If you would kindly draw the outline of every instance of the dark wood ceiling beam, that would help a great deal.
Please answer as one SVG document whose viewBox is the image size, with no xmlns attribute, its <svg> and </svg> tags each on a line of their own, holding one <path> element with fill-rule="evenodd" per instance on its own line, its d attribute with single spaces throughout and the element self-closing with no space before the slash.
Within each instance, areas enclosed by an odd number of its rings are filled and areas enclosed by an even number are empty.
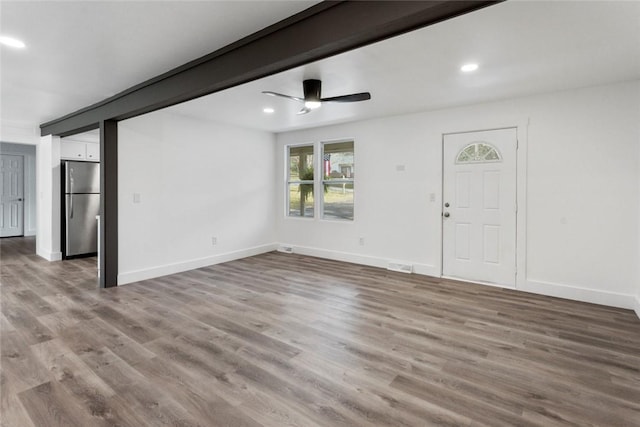
<svg viewBox="0 0 640 427">
<path fill-rule="evenodd" d="M 217 51 L 133 87 L 105 100 L 60 118 L 41 125 L 41 135 L 53 134 L 63 136 L 98 127 L 99 123 L 105 120 L 121 120 L 137 116 L 238 85 L 398 35 L 494 4 L 500 1 L 325 1 Z"/>
</svg>

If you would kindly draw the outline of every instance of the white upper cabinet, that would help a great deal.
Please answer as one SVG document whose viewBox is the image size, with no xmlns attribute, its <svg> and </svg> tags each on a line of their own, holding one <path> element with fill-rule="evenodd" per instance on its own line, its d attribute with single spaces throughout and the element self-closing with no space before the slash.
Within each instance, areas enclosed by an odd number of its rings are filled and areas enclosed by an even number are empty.
<svg viewBox="0 0 640 427">
<path fill-rule="evenodd" d="M 86 156 L 86 143 L 69 141 L 62 141 L 61 144 L 61 158 L 64 159 L 81 160 L 85 160 Z"/>
<path fill-rule="evenodd" d="M 86 159 L 90 161 L 99 161 L 100 159 L 100 146 L 99 144 L 91 143 L 86 143 Z"/>
<path fill-rule="evenodd" d="M 100 160 L 100 149 L 99 144 L 73 141 L 63 141 L 61 143 L 61 159 L 68 160 L 83 160 L 96 162 Z"/>
</svg>

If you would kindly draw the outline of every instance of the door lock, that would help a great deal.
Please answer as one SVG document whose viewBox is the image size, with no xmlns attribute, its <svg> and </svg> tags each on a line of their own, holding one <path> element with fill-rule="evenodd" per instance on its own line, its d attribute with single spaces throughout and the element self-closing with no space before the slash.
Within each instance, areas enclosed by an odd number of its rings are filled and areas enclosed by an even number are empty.
<svg viewBox="0 0 640 427">
<path fill-rule="evenodd" d="M 450 205 L 447 201 L 444 205 L 444 206 L 448 208 Z"/>
</svg>

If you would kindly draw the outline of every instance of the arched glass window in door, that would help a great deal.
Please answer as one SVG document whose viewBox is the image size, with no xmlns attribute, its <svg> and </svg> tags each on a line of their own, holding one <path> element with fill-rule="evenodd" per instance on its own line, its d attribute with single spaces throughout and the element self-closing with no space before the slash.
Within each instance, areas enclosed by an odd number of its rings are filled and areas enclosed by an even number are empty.
<svg viewBox="0 0 640 427">
<path fill-rule="evenodd" d="M 502 158 L 497 148 L 486 142 L 474 142 L 464 147 L 458 154 L 456 158 L 456 163 L 478 163 L 501 162 Z"/>
</svg>

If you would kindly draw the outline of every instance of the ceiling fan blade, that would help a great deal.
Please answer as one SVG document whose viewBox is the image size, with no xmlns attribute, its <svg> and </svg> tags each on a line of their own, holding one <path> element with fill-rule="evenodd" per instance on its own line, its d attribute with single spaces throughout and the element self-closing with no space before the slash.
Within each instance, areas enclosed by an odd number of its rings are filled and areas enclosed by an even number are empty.
<svg viewBox="0 0 640 427">
<path fill-rule="evenodd" d="M 309 113 L 311 111 L 312 111 L 310 108 L 304 107 L 297 113 L 297 115 L 301 115 Z"/>
<path fill-rule="evenodd" d="M 363 101 L 371 99 L 371 96 L 369 92 L 360 93 L 340 96 L 327 98 L 322 98 L 321 101 L 324 102 L 356 102 Z"/>
<path fill-rule="evenodd" d="M 269 91 L 263 91 L 262 93 L 267 95 L 281 97 L 285 98 L 290 99 L 301 102 L 304 102 L 304 99 L 299 97 L 292 96 L 278 93 Z"/>
</svg>

